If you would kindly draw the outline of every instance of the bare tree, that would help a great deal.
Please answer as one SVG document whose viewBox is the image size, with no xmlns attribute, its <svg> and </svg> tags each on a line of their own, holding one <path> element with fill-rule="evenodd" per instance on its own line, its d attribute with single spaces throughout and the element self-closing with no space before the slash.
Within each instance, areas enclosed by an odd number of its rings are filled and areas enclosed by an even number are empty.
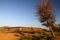
<svg viewBox="0 0 60 40">
<path fill-rule="evenodd" d="M 49 27 L 50 30 L 53 37 L 55 37 L 54 33 L 52 29 L 54 27 L 55 19 L 55 15 L 53 14 L 54 10 L 52 6 L 51 0 L 43 0 L 42 4 L 39 4 L 37 8 L 37 15 L 40 22 L 44 24 L 41 24 L 47 27 Z"/>
</svg>

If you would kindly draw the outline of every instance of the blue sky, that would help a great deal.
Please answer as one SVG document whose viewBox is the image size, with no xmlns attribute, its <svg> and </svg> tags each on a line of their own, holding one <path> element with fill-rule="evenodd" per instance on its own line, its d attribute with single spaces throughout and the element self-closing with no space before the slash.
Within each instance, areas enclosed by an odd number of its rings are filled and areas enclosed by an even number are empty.
<svg viewBox="0 0 60 40">
<path fill-rule="evenodd" d="M 26 27 L 30 26 L 31 28 L 31 26 L 36 27 L 41 27 L 41 25 L 39 21 L 37 20 L 36 13 L 36 7 L 38 0 L 0 0 L 0 26 L 28 26 Z M 60 5 L 59 4 L 60 2 L 56 0 L 55 1 L 53 1 L 57 3 L 57 7 L 56 5 L 53 6 L 56 6 L 56 12 L 54 13 L 58 14 L 56 16 L 57 21 L 55 22 L 59 23 L 60 18 L 59 20 L 60 12 L 60 7 L 59 9 Z"/>
</svg>

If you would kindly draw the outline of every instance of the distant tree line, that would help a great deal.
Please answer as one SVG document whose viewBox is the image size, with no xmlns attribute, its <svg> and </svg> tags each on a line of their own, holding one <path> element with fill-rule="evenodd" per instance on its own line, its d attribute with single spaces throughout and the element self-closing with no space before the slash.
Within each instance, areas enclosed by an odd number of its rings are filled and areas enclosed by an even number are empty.
<svg viewBox="0 0 60 40">
<path fill-rule="evenodd" d="M 60 32 L 60 24 L 56 24 L 53 28 L 52 26 L 53 31 L 58 32 Z"/>
<path fill-rule="evenodd" d="M 60 24 L 55 24 L 54 28 L 53 26 L 52 28 L 54 32 L 60 32 Z M 45 29 L 42 30 L 48 32 L 49 32 L 49 30 Z"/>
</svg>

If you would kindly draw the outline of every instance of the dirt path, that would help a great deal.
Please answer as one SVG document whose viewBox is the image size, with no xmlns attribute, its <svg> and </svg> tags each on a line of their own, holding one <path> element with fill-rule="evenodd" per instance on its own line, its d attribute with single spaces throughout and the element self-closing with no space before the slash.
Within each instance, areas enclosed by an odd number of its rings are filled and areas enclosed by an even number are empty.
<svg viewBox="0 0 60 40">
<path fill-rule="evenodd" d="M 17 37 L 13 35 L 15 34 L 13 33 L 4 33 L 0 32 L 0 40 L 17 40 Z"/>
<path fill-rule="evenodd" d="M 56 40 L 60 40 L 60 36 L 57 36 L 53 39 Z"/>
</svg>

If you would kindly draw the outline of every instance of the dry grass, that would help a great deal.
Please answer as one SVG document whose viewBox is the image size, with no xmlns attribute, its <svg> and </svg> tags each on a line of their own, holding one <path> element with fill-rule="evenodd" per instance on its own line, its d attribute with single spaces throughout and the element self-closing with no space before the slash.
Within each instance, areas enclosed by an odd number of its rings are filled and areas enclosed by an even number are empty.
<svg viewBox="0 0 60 40">
<path fill-rule="evenodd" d="M 22 35 L 21 35 L 17 33 L 12 33 L 12 30 L 10 30 L 2 29 L 4 30 L 0 30 L 0 40 L 16 40 L 20 38 L 21 38 Z M 32 35 L 37 36 L 41 35 L 37 33 L 32 34 L 24 33 L 25 38 L 26 37 L 30 37 L 31 39 Z M 55 40 L 60 40 L 60 36 L 58 36 L 53 39 Z M 52 33 L 49 32 L 43 32 L 46 33 L 48 35 Z M 14 30 L 14 29 L 13 28 L 13 30 Z M 10 32 L 10 33 L 9 34 L 9 32 Z M 17 37 L 17 35 L 18 35 L 18 36 Z"/>
</svg>

